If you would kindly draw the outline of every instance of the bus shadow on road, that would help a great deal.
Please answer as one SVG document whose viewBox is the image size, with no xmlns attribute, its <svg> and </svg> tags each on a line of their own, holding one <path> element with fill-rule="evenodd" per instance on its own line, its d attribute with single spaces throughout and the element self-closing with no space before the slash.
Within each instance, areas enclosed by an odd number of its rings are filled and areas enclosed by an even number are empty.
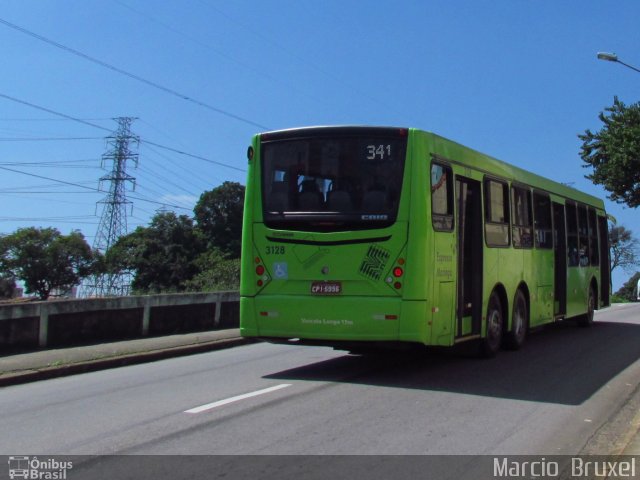
<svg viewBox="0 0 640 480">
<path fill-rule="evenodd" d="M 495 358 L 486 360 L 475 358 L 459 350 L 428 350 L 410 353 L 387 352 L 369 355 L 347 355 L 267 375 L 268 379 L 346 383 L 445 392 L 570 405 L 580 405 L 613 378 L 640 358 L 640 325 L 610 322 L 595 322 L 591 328 L 579 328 L 568 322 L 549 326 L 530 335 L 522 349 L 516 352 L 502 351 Z"/>
</svg>

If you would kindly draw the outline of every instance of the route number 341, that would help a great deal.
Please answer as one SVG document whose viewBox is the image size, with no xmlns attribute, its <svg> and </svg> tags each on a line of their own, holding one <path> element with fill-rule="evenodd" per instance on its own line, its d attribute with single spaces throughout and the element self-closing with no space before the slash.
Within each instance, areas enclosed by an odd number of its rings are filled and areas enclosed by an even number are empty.
<svg viewBox="0 0 640 480">
<path fill-rule="evenodd" d="M 377 160 L 375 159 L 384 160 L 386 156 L 391 157 L 391 145 L 387 144 L 388 145 L 367 145 L 366 149 L 367 151 L 367 160 Z"/>
</svg>

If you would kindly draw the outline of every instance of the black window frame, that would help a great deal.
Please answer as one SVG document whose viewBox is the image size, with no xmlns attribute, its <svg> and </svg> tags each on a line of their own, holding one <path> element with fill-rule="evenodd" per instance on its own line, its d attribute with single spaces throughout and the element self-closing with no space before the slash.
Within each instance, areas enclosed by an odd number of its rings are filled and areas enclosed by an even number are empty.
<svg viewBox="0 0 640 480">
<path fill-rule="evenodd" d="M 533 248 L 533 222 L 532 199 L 532 195 L 530 187 L 523 185 L 512 183 L 511 188 L 511 210 L 512 225 L 511 229 L 512 233 L 512 243 L 514 248 L 525 249 L 529 249 Z M 520 219 L 520 213 L 517 209 L 515 194 L 523 194 L 526 201 L 525 207 L 527 211 L 528 223 L 526 223 L 526 219 Z"/>
<path fill-rule="evenodd" d="M 548 193 L 533 189 L 533 212 L 535 248 L 542 249 L 553 249 L 554 247 L 552 207 L 551 199 Z M 542 203 L 537 200 L 542 199 L 547 206 L 546 211 L 541 215 Z"/>
<path fill-rule="evenodd" d="M 600 266 L 600 253 L 598 231 L 598 226 L 597 215 L 596 210 L 592 207 L 588 207 L 589 233 L 590 257 L 590 266 Z"/>
<path fill-rule="evenodd" d="M 485 235 L 485 242 L 488 247 L 495 248 L 507 248 L 511 246 L 510 217 L 510 201 L 509 186 L 508 182 L 495 177 L 486 176 L 483 183 L 484 191 L 484 211 L 485 217 L 484 221 Z M 503 221 L 493 221 L 491 201 L 491 183 L 495 183 L 502 186 L 502 197 Z M 495 232 L 503 235 L 506 231 L 506 243 L 492 243 L 491 239 L 496 237 Z"/>
<path fill-rule="evenodd" d="M 262 133 L 260 137 L 260 174 L 262 218 L 267 228 L 291 231 L 320 232 L 339 232 L 361 230 L 371 230 L 387 228 L 396 223 L 401 205 L 407 161 L 409 134 L 406 128 L 382 127 L 311 127 Z M 281 208 L 270 208 L 271 202 L 267 185 L 275 182 L 266 166 L 266 150 L 273 145 L 282 142 L 319 142 L 324 139 L 335 141 L 365 141 L 382 142 L 387 140 L 396 142 L 400 153 L 397 156 L 399 163 L 396 174 L 398 183 L 387 189 L 386 206 L 378 211 L 377 207 L 371 209 L 353 208 L 343 211 L 334 211 L 327 208 L 327 197 L 329 192 L 321 192 L 322 198 L 317 203 L 319 208 L 301 209 L 296 204 L 302 195 L 302 186 L 297 180 L 307 176 L 318 184 L 321 179 L 316 177 L 314 172 L 296 172 L 297 179 L 291 175 L 283 192 L 289 201 Z M 365 192 L 361 190 L 360 197 L 364 196 Z M 324 178 L 325 186 L 328 178 Z"/>
<path fill-rule="evenodd" d="M 566 201 L 565 204 L 566 228 L 568 267 L 578 267 L 580 263 L 579 258 L 579 245 L 578 222 L 577 203 L 573 201 Z"/>
<path fill-rule="evenodd" d="M 455 227 L 454 214 L 453 185 L 453 171 L 450 165 L 440 161 L 432 161 L 429 171 L 430 175 L 431 213 L 432 224 L 434 231 L 445 232 L 449 232 L 453 231 Z M 434 207 L 433 194 L 439 187 L 434 188 L 432 172 L 434 166 L 442 167 L 446 174 L 442 176 L 446 186 L 446 207 L 447 213 L 434 212 Z"/>
<path fill-rule="evenodd" d="M 579 203 L 577 205 L 578 233 L 578 241 L 579 263 L 579 267 L 586 267 L 590 266 L 590 247 L 589 243 L 590 241 L 588 215 L 588 208 L 585 204 Z"/>
</svg>

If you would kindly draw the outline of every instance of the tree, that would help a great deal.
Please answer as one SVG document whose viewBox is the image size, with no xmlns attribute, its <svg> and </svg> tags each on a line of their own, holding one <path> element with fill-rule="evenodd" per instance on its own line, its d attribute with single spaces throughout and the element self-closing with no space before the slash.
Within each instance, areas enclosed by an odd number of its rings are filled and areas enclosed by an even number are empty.
<svg viewBox="0 0 640 480">
<path fill-rule="evenodd" d="M 242 223 L 245 187 L 239 183 L 227 181 L 210 191 L 204 192 L 200 197 L 194 209 L 195 218 L 199 229 L 204 233 L 210 247 L 215 247 L 228 254 L 233 258 L 239 258 L 241 249 Z"/>
<path fill-rule="evenodd" d="M 596 184 L 600 184 L 610 193 L 609 198 L 618 203 L 624 203 L 633 208 L 640 206 L 640 103 L 636 103 L 627 107 L 615 96 L 613 106 L 607 108 L 599 114 L 599 118 L 604 124 L 603 128 L 594 134 L 591 130 L 586 130 L 584 134 L 578 136 L 583 142 L 580 155 L 585 164 L 585 168 L 593 167 L 593 173 L 585 176 Z"/>
<path fill-rule="evenodd" d="M 638 281 L 640 278 L 640 272 L 636 272 L 615 294 L 616 296 L 628 301 L 636 301 L 638 293 L 637 291 Z"/>
<path fill-rule="evenodd" d="M 92 273 L 94 254 L 82 235 L 79 231 L 74 231 L 67 235 L 62 235 L 56 228 L 43 228 L 29 227 L 20 229 L 14 233 L 0 238 L 0 268 L 12 276 L 24 282 L 26 293 L 36 293 L 40 299 L 47 299 L 53 291 L 66 292 Z"/>
<path fill-rule="evenodd" d="M 195 261 L 205 250 L 205 241 L 200 232 L 194 227 L 192 219 L 185 215 L 178 216 L 173 212 L 163 212 L 155 215 L 148 227 L 139 227 L 132 233 L 122 237 L 110 248 L 105 260 L 107 270 L 113 272 L 125 270 L 134 272 L 133 290 L 140 292 L 168 292 L 185 291 L 187 284 L 199 271 Z"/>
<path fill-rule="evenodd" d="M 638 240 L 634 238 L 631 232 L 621 225 L 612 227 L 609 232 L 609 241 L 611 256 L 611 271 L 618 267 L 622 267 L 626 271 L 632 271 L 640 264 L 638 256 Z"/>
<path fill-rule="evenodd" d="M 228 254 L 224 254 L 220 250 L 213 248 L 201 254 L 195 262 L 199 272 L 187 284 L 187 289 L 193 291 L 205 291 L 238 290 L 240 282 L 240 261 L 238 258 L 230 259 Z"/>
</svg>

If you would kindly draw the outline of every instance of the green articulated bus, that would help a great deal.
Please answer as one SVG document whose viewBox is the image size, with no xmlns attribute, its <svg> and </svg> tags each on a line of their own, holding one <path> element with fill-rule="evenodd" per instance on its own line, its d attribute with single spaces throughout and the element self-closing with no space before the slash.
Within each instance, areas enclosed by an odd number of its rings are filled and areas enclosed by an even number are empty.
<svg viewBox="0 0 640 480">
<path fill-rule="evenodd" d="M 244 212 L 240 301 L 241 335 L 297 344 L 328 345 L 353 351 L 376 344 L 447 346 L 475 340 L 486 356 L 493 356 L 501 347 L 516 349 L 522 345 L 529 329 L 559 320 L 575 317 L 582 326 L 593 323 L 594 310 L 610 304 L 608 225 L 602 200 L 490 157 L 429 132 L 405 128 L 344 126 L 301 128 L 256 134 L 248 151 L 249 164 Z"/>
</svg>

